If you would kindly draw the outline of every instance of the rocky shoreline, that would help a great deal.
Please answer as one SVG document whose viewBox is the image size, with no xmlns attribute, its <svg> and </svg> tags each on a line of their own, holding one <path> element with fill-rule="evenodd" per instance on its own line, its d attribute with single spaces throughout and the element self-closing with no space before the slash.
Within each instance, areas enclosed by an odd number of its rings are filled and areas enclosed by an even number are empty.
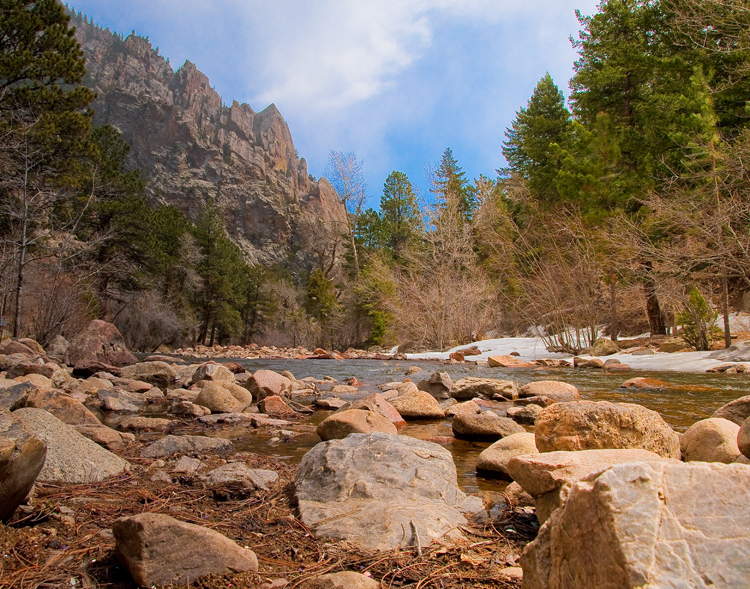
<svg viewBox="0 0 750 589">
<path fill-rule="evenodd" d="M 201 587 L 476 587 L 585 587 L 616 578 L 613 587 L 670 586 L 705 578 L 718 587 L 737 587 L 750 576 L 750 564 L 742 557 L 750 522 L 750 395 L 730 403 L 680 436 L 655 412 L 636 404 L 583 401 L 576 387 L 560 381 L 535 381 L 519 387 L 513 380 L 467 377 L 454 382 L 442 372 L 391 382 L 369 390 L 354 379 L 347 384 L 261 369 L 249 374 L 238 362 L 215 363 L 210 357 L 334 358 L 326 351 L 230 348 L 180 350 L 186 356 L 204 355 L 205 363 L 183 364 L 170 357 L 150 357 L 139 363 L 125 347 L 114 326 L 96 321 L 64 350 L 26 340 L 0 342 L 0 520 L 0 544 L 6 557 L 0 588 L 34 586 L 65 578 L 70 586 L 180 586 L 198 581 Z M 498 484 L 498 491 L 466 496 L 457 485 L 456 465 L 439 440 L 419 440 L 398 434 L 407 422 L 449 420 L 454 438 L 493 442 L 478 459 L 477 471 L 511 482 Z M 300 437 L 323 440 L 305 455 L 299 468 L 283 460 L 238 449 L 227 433 L 250 439 L 257 437 L 277 443 Z M 497 363 L 524 363 L 513 355 L 491 359 Z M 654 384 L 638 377 L 625 384 L 643 388 Z M 310 416 L 325 411 L 317 426 L 309 424 Z M 351 349 L 338 357 L 364 358 Z"/>
</svg>

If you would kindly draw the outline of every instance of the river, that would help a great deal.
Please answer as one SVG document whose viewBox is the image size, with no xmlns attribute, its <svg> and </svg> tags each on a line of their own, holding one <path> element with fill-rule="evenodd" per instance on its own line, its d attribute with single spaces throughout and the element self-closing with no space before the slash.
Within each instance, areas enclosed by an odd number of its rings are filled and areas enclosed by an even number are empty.
<svg viewBox="0 0 750 589">
<path fill-rule="evenodd" d="M 445 365 L 437 361 L 414 360 L 400 361 L 353 360 L 300 360 L 268 359 L 248 360 L 226 359 L 238 362 L 250 371 L 265 369 L 281 372 L 287 369 L 299 379 L 310 376 L 320 379 L 328 375 L 343 383 L 354 375 L 362 384 L 360 397 L 378 390 L 377 386 L 384 383 L 403 380 L 410 366 L 418 366 L 428 374 L 437 371 L 447 372 L 454 381 L 470 376 L 512 380 L 521 385 L 537 380 L 558 380 L 575 385 L 587 400 L 637 403 L 658 412 L 676 431 L 683 432 L 696 421 L 709 417 L 719 407 L 748 393 L 750 377 L 746 375 L 641 371 L 611 373 L 599 370 L 563 368 L 533 369 L 492 368 L 462 364 Z M 220 434 L 232 438 L 239 449 L 286 457 L 296 462 L 320 440 L 314 433 L 302 434 L 282 442 L 274 441 L 270 436 L 248 435 L 246 428 L 237 427 Z M 452 452 L 457 468 L 459 484 L 468 493 L 484 490 L 499 490 L 499 482 L 476 477 L 475 466 L 478 455 L 489 443 L 456 440 L 442 444 Z M 450 421 L 444 420 L 432 422 L 412 422 L 399 433 L 422 439 L 452 436 Z M 627 380 L 640 376 L 652 378 L 669 383 L 669 387 L 656 390 L 633 390 L 620 387 Z M 309 423 L 314 426 L 331 413 L 321 411 L 311 417 Z M 416 381 L 425 378 L 427 374 L 417 374 L 410 378 Z M 185 358 L 189 362 L 200 362 L 205 360 Z"/>
</svg>

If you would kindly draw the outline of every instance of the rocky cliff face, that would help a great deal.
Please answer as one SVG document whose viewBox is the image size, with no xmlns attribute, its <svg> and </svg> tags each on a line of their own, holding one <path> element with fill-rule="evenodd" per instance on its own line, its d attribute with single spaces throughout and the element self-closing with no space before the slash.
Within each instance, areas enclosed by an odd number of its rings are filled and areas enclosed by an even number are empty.
<svg viewBox="0 0 750 589">
<path fill-rule="evenodd" d="M 71 24 L 75 27 L 87 61 L 87 74 L 84 83 L 99 94 L 93 105 L 96 125 L 111 125 L 120 131 L 124 140 L 131 145 L 128 163 L 140 169 L 147 182 L 147 197 L 152 204 L 173 204 L 194 220 L 206 198 L 214 198 L 223 208 L 228 232 L 250 262 L 269 263 L 291 261 L 292 253 L 303 247 L 300 227 L 345 222 L 345 211 L 336 198 L 334 190 L 326 180 L 310 181 L 305 160 L 298 157 L 287 123 L 273 104 L 257 114 L 248 104 L 225 105 L 206 77 L 189 61 L 175 72 L 167 60 L 160 56 L 147 39 L 132 35 L 126 38 L 84 21 L 80 15 L 72 15 Z"/>
</svg>

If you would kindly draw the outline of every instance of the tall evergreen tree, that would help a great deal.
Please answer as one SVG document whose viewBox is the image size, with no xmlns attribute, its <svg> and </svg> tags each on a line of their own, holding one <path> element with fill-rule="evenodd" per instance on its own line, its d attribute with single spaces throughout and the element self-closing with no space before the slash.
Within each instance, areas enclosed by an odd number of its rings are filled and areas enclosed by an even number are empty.
<svg viewBox="0 0 750 589">
<path fill-rule="evenodd" d="M 84 111 L 95 95 L 89 90 L 78 86 L 85 72 L 83 55 L 61 4 L 55 0 L 5 0 L 0 11 L 0 155 L 2 162 L 0 178 L 0 226 L 13 254 L 15 269 L 13 335 L 19 335 L 25 269 L 30 261 L 30 251 L 41 246 L 56 208 L 66 194 L 59 188 L 65 184 L 73 163 L 87 148 L 90 114 Z"/>
<path fill-rule="evenodd" d="M 384 233 L 389 248 L 394 258 L 398 259 L 410 242 L 414 241 L 423 225 L 421 214 L 412 185 L 407 176 L 404 172 L 393 171 L 386 180 L 380 202 L 380 209 Z"/>
<path fill-rule="evenodd" d="M 465 177 L 465 173 L 454 158 L 451 148 L 446 148 L 442 156 L 440 164 L 434 174 L 432 191 L 436 196 L 439 202 L 448 210 L 455 210 L 466 223 L 471 220 L 476 204 L 476 199 L 474 193 Z"/>
<path fill-rule="evenodd" d="M 566 148 L 571 138 L 571 121 L 570 114 L 564 104 L 564 97 L 548 73 L 538 83 L 526 107 L 518 111 L 510 129 L 505 132 L 506 140 L 503 145 L 503 154 L 508 162 L 509 170 L 519 174 L 526 179 L 531 192 L 545 202 L 556 202 L 559 197 L 555 182 L 559 168 L 558 158 L 556 148 Z"/>
</svg>

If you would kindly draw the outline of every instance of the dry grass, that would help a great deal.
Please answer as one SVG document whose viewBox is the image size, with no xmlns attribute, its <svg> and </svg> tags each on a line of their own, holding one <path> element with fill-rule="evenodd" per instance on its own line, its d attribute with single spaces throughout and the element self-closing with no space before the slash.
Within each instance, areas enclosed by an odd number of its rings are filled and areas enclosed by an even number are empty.
<svg viewBox="0 0 750 589">
<path fill-rule="evenodd" d="M 152 482 L 149 461 L 135 457 L 136 448 L 131 448 L 133 469 L 129 474 L 93 485 L 37 485 L 32 506 L 19 509 L 9 525 L 0 525 L 0 589 L 30 589 L 60 587 L 130 589 L 137 586 L 116 559 L 111 527 L 115 519 L 143 512 L 162 513 L 216 530 L 257 553 L 260 573 L 205 577 L 192 586 L 201 588 L 258 587 L 269 580 L 284 578 L 290 589 L 304 586 L 306 582 L 324 573 L 348 570 L 366 573 L 379 580 L 383 588 L 397 587 L 458 589 L 463 588 L 519 588 L 520 583 L 502 580 L 502 569 L 515 565 L 524 545 L 536 535 L 537 525 L 533 513 L 507 507 L 495 517 L 465 528 L 466 542 L 460 545 L 433 544 L 418 551 L 416 547 L 385 552 L 366 552 L 345 543 L 328 543 L 318 539 L 294 516 L 292 486 L 297 467 L 270 456 L 246 453 L 233 456 L 254 468 L 270 468 L 279 473 L 280 481 L 271 491 L 206 488 L 198 476 L 184 476 L 169 484 Z M 217 457 L 202 458 L 207 467 L 216 467 L 222 460 Z"/>
</svg>

